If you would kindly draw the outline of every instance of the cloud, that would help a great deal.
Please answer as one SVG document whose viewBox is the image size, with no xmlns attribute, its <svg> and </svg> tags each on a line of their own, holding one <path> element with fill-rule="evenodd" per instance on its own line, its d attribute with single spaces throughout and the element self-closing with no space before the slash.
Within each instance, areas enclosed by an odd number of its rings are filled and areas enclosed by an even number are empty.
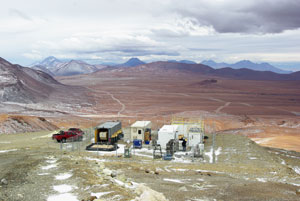
<svg viewBox="0 0 300 201">
<path fill-rule="evenodd" d="M 191 17 L 196 19 L 199 25 L 204 26 L 212 26 L 218 33 L 264 33 L 279 33 L 288 30 L 296 29 L 300 28 L 300 0 L 252 0 L 248 1 L 232 0 L 223 1 L 223 0 L 210 1 L 200 0 L 191 0 L 189 1 L 175 0 L 175 6 L 171 9 L 184 17 Z"/>
<path fill-rule="evenodd" d="M 9 14 L 13 16 L 17 16 L 25 20 L 32 21 L 32 18 L 23 12 L 17 9 L 10 9 Z"/>
<path fill-rule="evenodd" d="M 62 58 L 79 59 L 83 58 L 117 62 L 125 58 L 137 56 L 145 61 L 156 60 L 180 60 L 184 59 L 198 61 L 211 58 L 220 61 L 227 61 L 234 62 L 239 59 L 295 61 L 299 59 L 299 51 L 300 31 L 299 0 L 213 0 L 209 1 L 205 0 L 114 0 L 108 1 L 90 0 L 86 1 L 72 0 L 62 0 L 43 1 L 42 5 L 39 0 L 10 0 L 0 6 L 0 56 L 9 59 L 15 63 L 28 64 L 39 58 L 53 55 Z"/>
<path fill-rule="evenodd" d="M 224 49 L 212 48 L 189 48 L 189 50 L 194 51 L 199 51 L 210 52 L 221 51 Z"/>
<path fill-rule="evenodd" d="M 135 34 L 128 34 L 124 33 L 120 34 L 108 33 L 78 33 L 70 37 L 62 39 L 63 40 L 57 42 L 45 41 L 39 41 L 33 45 L 34 51 L 23 55 L 33 59 L 33 55 L 36 55 L 36 52 L 40 52 L 47 48 L 53 54 L 74 55 L 78 56 L 82 55 L 86 55 L 90 58 L 97 57 L 102 54 L 112 54 L 120 56 L 141 56 L 154 55 L 177 56 L 181 54 L 175 49 L 179 47 L 172 48 L 164 43 L 155 41 L 147 36 Z"/>
</svg>

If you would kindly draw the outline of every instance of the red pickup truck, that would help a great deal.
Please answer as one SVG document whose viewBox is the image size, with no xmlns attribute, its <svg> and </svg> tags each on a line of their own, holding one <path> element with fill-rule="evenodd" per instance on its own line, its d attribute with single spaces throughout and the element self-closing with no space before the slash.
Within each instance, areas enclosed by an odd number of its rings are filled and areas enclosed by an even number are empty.
<svg viewBox="0 0 300 201">
<path fill-rule="evenodd" d="M 67 140 L 68 139 L 72 141 L 81 141 L 83 139 L 83 135 L 80 133 L 76 133 L 72 131 L 61 131 L 57 134 L 52 135 L 52 139 L 54 140 L 58 140 L 56 141 L 59 142 L 65 143 Z"/>
<path fill-rule="evenodd" d="M 72 131 L 76 133 L 77 134 L 82 134 L 83 136 L 84 133 L 81 129 L 77 128 L 69 128 L 68 131 Z"/>
</svg>

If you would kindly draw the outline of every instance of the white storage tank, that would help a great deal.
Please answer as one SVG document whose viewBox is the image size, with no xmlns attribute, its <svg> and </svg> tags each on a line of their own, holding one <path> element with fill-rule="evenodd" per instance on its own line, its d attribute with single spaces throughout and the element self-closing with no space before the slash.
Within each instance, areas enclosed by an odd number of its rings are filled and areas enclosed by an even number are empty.
<svg viewBox="0 0 300 201">
<path fill-rule="evenodd" d="M 166 149 L 166 144 L 172 139 L 176 139 L 178 134 L 178 125 L 164 125 L 158 132 L 158 137 L 157 144 L 160 144 L 163 149 Z"/>
</svg>

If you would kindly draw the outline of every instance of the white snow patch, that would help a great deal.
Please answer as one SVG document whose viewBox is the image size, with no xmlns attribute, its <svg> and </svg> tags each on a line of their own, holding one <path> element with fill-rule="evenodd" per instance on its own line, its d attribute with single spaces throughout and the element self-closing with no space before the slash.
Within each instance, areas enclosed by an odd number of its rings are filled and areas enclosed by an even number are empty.
<svg viewBox="0 0 300 201">
<path fill-rule="evenodd" d="M 224 174 L 225 172 L 216 171 L 208 170 L 204 170 L 198 169 L 194 171 L 200 172 L 213 173 L 218 173 L 216 174 L 220 173 L 218 174 Z"/>
<path fill-rule="evenodd" d="M 134 182 L 130 182 L 133 184 L 131 185 L 129 185 L 117 179 L 114 179 L 114 182 L 119 185 L 123 187 L 125 187 L 131 189 L 135 189 L 139 184 Z"/>
<path fill-rule="evenodd" d="M 39 176 L 48 175 L 50 174 L 48 173 L 38 173 Z"/>
<path fill-rule="evenodd" d="M 46 160 L 47 163 L 53 164 L 57 162 L 57 159 L 53 159 L 49 160 Z"/>
<path fill-rule="evenodd" d="M 256 178 L 257 181 L 262 182 L 266 182 L 268 181 L 264 178 Z"/>
<path fill-rule="evenodd" d="M 114 191 L 110 191 L 106 192 L 102 192 L 96 193 L 91 193 L 91 196 L 96 196 L 98 198 L 102 197 L 101 196 L 109 194 L 113 192 Z"/>
<path fill-rule="evenodd" d="M 213 163 L 213 148 L 211 148 L 209 152 L 205 152 L 205 155 L 209 157 L 209 163 Z M 218 155 L 222 154 L 221 153 L 222 148 L 220 147 L 216 150 L 215 151 L 214 155 L 215 153 L 215 161 L 219 160 L 218 159 Z"/>
<path fill-rule="evenodd" d="M 180 180 L 176 179 L 171 179 L 165 178 L 162 180 L 167 181 L 168 181 L 176 183 L 185 183 Z"/>
<path fill-rule="evenodd" d="M 153 158 L 153 156 L 148 155 L 139 153 L 135 153 L 134 155 L 139 156 L 151 158 Z"/>
<path fill-rule="evenodd" d="M 172 171 L 167 168 L 167 167 L 163 168 L 168 172 L 170 172 Z"/>
<path fill-rule="evenodd" d="M 51 168 L 56 168 L 57 166 L 57 164 L 53 164 L 49 165 L 41 167 L 41 169 L 46 170 L 53 169 Z"/>
<path fill-rule="evenodd" d="M 209 163 L 213 163 L 213 147 L 212 149 L 211 147 L 210 152 L 205 152 L 205 155 L 209 157 Z"/>
<path fill-rule="evenodd" d="M 0 150 L 0 153 L 4 153 L 13 151 L 17 151 L 17 149 L 12 149 L 10 150 Z"/>
<path fill-rule="evenodd" d="M 72 190 L 72 186 L 65 184 L 61 184 L 63 185 L 59 185 L 53 186 L 53 188 L 54 190 L 60 193 L 66 193 Z"/>
<path fill-rule="evenodd" d="M 95 153 L 96 155 L 109 156 L 116 155 L 117 152 L 118 156 L 120 154 L 124 154 L 124 147 L 127 145 L 122 144 L 118 144 L 118 149 L 114 151 L 90 151 L 91 153 Z"/>
<path fill-rule="evenodd" d="M 177 158 L 176 156 L 174 160 L 172 160 L 172 162 L 185 163 L 192 163 L 192 161 L 190 160 L 184 160 L 183 156 L 182 158 Z"/>
<path fill-rule="evenodd" d="M 215 152 L 215 156 L 216 156 L 220 155 L 221 153 L 222 148 L 220 146 Z M 217 161 L 217 156 L 216 158 Z"/>
<path fill-rule="evenodd" d="M 145 148 L 141 148 L 143 149 L 136 149 L 131 152 L 141 152 L 153 154 L 153 150 L 151 149 Z"/>
<path fill-rule="evenodd" d="M 115 179 L 114 181 L 119 185 L 121 186 L 125 186 L 125 183 L 119 180 Z"/>
<path fill-rule="evenodd" d="M 103 184 L 99 186 L 102 187 L 104 187 L 102 188 L 109 186 L 109 184 Z"/>
<path fill-rule="evenodd" d="M 62 173 L 64 174 L 60 174 L 56 176 L 55 175 L 56 180 L 65 180 L 71 177 L 73 175 L 70 173 Z"/>
<path fill-rule="evenodd" d="M 4 141 L 0 142 L 0 144 L 10 144 L 12 142 L 7 141 Z"/>
<path fill-rule="evenodd" d="M 249 159 L 254 160 L 258 158 L 255 157 L 249 157 Z"/>
<path fill-rule="evenodd" d="M 171 169 L 174 171 L 180 171 L 181 172 L 188 171 L 188 169 Z"/>
<path fill-rule="evenodd" d="M 161 172 L 165 171 L 159 167 L 158 168 L 157 166 L 156 171 L 163 171 Z"/>
<path fill-rule="evenodd" d="M 65 194 L 53 195 L 49 197 L 48 197 L 47 201 L 78 201 L 77 197 L 69 193 L 63 193 Z"/>
<path fill-rule="evenodd" d="M 293 167 L 293 169 L 296 173 L 300 175 L 300 167 Z"/>
<path fill-rule="evenodd" d="M 103 159 L 101 159 L 95 158 L 87 157 L 84 159 L 98 162 L 104 162 L 107 160 Z"/>
<path fill-rule="evenodd" d="M 258 144 L 262 144 L 267 142 L 273 139 L 272 137 L 270 138 L 262 138 L 264 139 L 258 138 L 252 138 L 252 140 L 256 142 Z"/>
</svg>

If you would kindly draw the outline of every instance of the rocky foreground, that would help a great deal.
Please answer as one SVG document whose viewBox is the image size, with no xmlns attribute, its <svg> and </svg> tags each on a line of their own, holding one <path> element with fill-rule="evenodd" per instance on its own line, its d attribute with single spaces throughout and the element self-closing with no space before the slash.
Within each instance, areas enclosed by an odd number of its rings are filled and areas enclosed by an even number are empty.
<svg viewBox="0 0 300 201">
<path fill-rule="evenodd" d="M 37 133 L 0 135 L 0 182 L 0 201 L 17 200 L 97 200 L 215 200 L 299 200 L 300 178 L 300 171 L 299 167 L 300 153 L 261 147 L 243 136 L 224 134 L 218 134 L 216 138 L 216 153 L 215 164 L 212 160 L 210 135 L 206 144 L 204 160 L 190 158 L 184 153 L 176 153 L 174 161 L 152 160 L 152 151 L 145 148 L 135 151 L 132 158 L 124 158 L 122 150 L 124 146 L 120 144 L 117 152 L 87 152 L 83 149 L 91 141 L 87 134 L 85 141 L 78 143 L 69 142 L 62 145 L 51 140 L 51 132 L 41 132 Z"/>
</svg>

